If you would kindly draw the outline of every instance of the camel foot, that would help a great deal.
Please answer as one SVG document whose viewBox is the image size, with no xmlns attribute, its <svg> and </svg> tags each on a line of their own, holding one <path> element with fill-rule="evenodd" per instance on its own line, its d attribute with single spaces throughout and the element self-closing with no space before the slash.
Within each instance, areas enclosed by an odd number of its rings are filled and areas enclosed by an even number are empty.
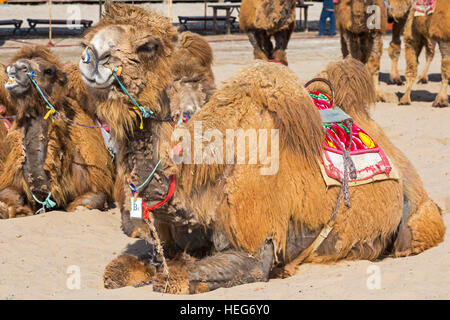
<svg viewBox="0 0 450 320">
<path fill-rule="evenodd" d="M 68 206 L 67 211 L 75 211 L 77 207 L 81 206 L 87 208 L 91 210 L 93 209 L 104 210 L 105 208 L 106 198 L 107 198 L 105 194 L 101 192 L 97 193 L 90 192 L 88 193 L 83 195 L 77 198 Z"/>
<path fill-rule="evenodd" d="M 399 103 L 399 105 L 411 105 L 411 101 L 410 97 L 405 94 L 400 100 Z"/>
<path fill-rule="evenodd" d="M 273 56 L 274 60 L 276 60 L 287 66 L 288 64 L 286 52 L 282 50 L 276 50 L 273 52 Z"/>
<path fill-rule="evenodd" d="M 172 260 L 168 263 L 169 273 L 168 277 L 160 270 L 155 276 L 153 282 L 153 290 L 155 291 L 176 294 L 194 294 L 206 292 L 222 287 L 225 288 L 248 283 L 268 281 L 269 277 L 269 273 L 273 263 L 274 253 L 272 242 L 268 240 L 260 253 L 258 257 L 254 257 L 245 252 L 241 251 L 230 250 L 197 260 L 185 254 L 180 258 Z"/>
<path fill-rule="evenodd" d="M 145 263 L 133 255 L 123 254 L 114 259 L 106 266 L 103 277 L 104 283 L 104 287 L 108 289 L 113 289 L 128 286 L 135 286 L 144 283 L 149 283 L 155 273 L 155 267 Z"/>
<path fill-rule="evenodd" d="M 429 80 L 428 77 L 428 75 L 424 75 L 422 76 L 418 79 L 417 83 L 422 84 L 427 84 Z"/>
<path fill-rule="evenodd" d="M 130 212 L 127 210 L 122 209 L 121 212 L 121 216 L 122 220 L 121 227 L 122 231 L 128 236 L 132 238 L 138 238 L 145 239 L 149 234 L 149 232 L 147 224 L 142 219 L 130 218 Z"/>
<path fill-rule="evenodd" d="M 434 102 L 433 101 L 432 107 L 439 108 L 444 108 L 449 107 L 449 104 L 448 97 L 442 98 L 444 97 L 437 96 L 437 97 Z"/>
<path fill-rule="evenodd" d="M 4 219 L 17 218 L 22 217 L 31 216 L 34 214 L 28 206 L 11 206 L 4 202 L 0 201 L 0 219 Z"/>
<path fill-rule="evenodd" d="M 386 102 L 386 99 L 383 93 L 379 91 L 376 94 L 376 101 L 379 102 Z"/>
<path fill-rule="evenodd" d="M 263 51 L 259 49 L 255 49 L 254 52 L 254 59 L 267 60 L 268 60 L 268 58 L 264 52 Z"/>
<path fill-rule="evenodd" d="M 388 84 L 391 85 L 399 85 L 399 86 L 403 84 L 403 82 L 400 76 L 398 75 L 394 75 L 396 76 L 391 75 L 388 81 Z"/>
</svg>

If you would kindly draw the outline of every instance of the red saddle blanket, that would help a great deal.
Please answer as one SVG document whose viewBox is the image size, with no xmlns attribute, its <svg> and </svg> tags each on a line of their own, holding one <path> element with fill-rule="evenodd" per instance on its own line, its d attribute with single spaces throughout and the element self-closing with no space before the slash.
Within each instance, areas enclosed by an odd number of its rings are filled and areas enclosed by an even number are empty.
<svg viewBox="0 0 450 320">
<path fill-rule="evenodd" d="M 432 14 L 434 11 L 436 0 L 417 0 L 414 7 L 415 12 L 415 16 L 424 16 Z"/>
<path fill-rule="evenodd" d="M 398 178 L 396 174 L 392 175 L 392 166 L 390 161 L 382 149 L 371 136 L 356 124 L 353 123 L 352 128 L 350 155 L 354 163 L 357 175 L 355 179 L 349 179 L 349 185 L 357 185 L 371 182 L 377 180 L 383 180 L 387 179 Z M 323 144 L 323 151 L 321 167 L 325 182 L 329 185 L 335 185 L 339 184 L 343 181 L 344 173 L 344 166 L 343 151 L 336 144 L 337 141 L 343 148 L 347 149 L 350 141 L 350 128 L 342 122 L 323 122 L 324 129 L 333 139 L 326 135 Z M 311 92 L 310 95 L 315 105 L 320 110 L 332 109 L 332 105 L 331 98 L 326 94 L 319 92 Z"/>
</svg>

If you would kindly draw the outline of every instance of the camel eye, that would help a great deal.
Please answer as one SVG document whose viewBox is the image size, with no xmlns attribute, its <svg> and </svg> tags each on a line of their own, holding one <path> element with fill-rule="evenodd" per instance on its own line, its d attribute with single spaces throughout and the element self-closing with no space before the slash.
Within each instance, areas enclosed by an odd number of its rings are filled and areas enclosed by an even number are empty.
<svg viewBox="0 0 450 320">
<path fill-rule="evenodd" d="M 49 68 L 47 69 L 45 69 L 44 72 L 45 75 L 52 75 L 53 74 L 53 70 Z"/>
</svg>

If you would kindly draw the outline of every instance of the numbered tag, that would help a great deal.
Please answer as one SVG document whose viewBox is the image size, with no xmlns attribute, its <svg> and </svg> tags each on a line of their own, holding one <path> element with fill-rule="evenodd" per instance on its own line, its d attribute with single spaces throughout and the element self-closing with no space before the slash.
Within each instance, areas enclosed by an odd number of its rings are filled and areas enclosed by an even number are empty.
<svg viewBox="0 0 450 320">
<path fill-rule="evenodd" d="M 133 196 L 130 200 L 130 217 L 133 218 L 138 218 L 142 219 L 142 198 L 134 198 Z"/>
</svg>

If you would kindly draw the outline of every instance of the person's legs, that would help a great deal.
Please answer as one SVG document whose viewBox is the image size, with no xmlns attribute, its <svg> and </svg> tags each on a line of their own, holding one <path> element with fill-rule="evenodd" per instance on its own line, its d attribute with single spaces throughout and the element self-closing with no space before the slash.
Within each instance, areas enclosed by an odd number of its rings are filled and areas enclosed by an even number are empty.
<svg viewBox="0 0 450 320">
<path fill-rule="evenodd" d="M 320 19 L 319 22 L 319 36 L 324 36 L 325 34 L 325 27 L 327 16 L 327 11 L 323 9 L 321 13 Z"/>
<path fill-rule="evenodd" d="M 336 26 L 336 22 L 335 13 L 332 11 L 330 11 L 330 16 L 329 14 L 330 19 L 330 23 L 329 34 L 330 36 L 334 36 L 335 34 Z"/>
</svg>

